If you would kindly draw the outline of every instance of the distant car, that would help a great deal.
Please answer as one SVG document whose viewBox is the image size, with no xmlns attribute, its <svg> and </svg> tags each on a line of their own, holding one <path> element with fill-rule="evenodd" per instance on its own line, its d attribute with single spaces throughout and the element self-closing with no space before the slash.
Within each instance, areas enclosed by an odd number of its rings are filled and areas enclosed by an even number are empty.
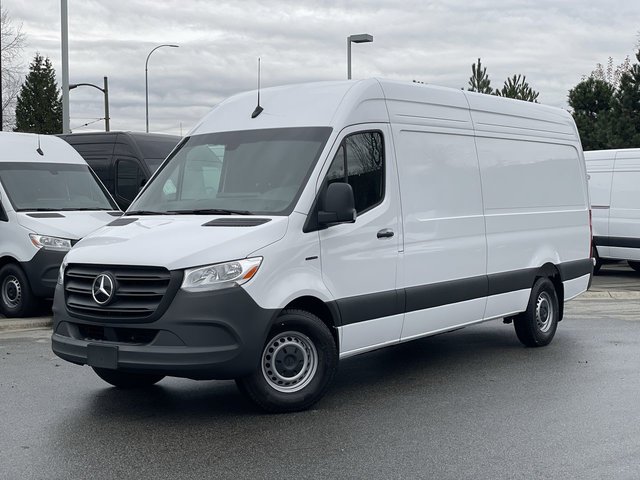
<svg viewBox="0 0 640 480">
<path fill-rule="evenodd" d="M 173 135 L 127 132 L 94 132 L 59 135 L 77 150 L 91 167 L 113 196 L 122 210 L 126 210 L 142 186 L 150 177 L 162 162 L 179 142 L 182 137 Z"/>
<path fill-rule="evenodd" d="M 17 133 L 0 133 L 0 312 L 9 317 L 20 317 L 27 316 L 34 312 L 41 298 L 52 298 L 57 281 L 59 268 L 66 254 L 74 244 L 86 235 L 112 221 L 122 213 L 109 193 L 79 154 L 65 142 L 53 136 Z"/>
</svg>

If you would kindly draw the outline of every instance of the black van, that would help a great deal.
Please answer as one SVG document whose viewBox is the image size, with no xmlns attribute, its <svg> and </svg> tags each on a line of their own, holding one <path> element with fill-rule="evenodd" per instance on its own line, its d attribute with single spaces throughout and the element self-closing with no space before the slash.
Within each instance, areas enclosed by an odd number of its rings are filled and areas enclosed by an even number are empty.
<svg viewBox="0 0 640 480">
<path fill-rule="evenodd" d="M 76 149 L 98 176 L 113 196 L 122 210 L 126 210 L 142 186 L 182 138 L 174 135 L 126 132 L 93 132 L 59 135 Z"/>
</svg>

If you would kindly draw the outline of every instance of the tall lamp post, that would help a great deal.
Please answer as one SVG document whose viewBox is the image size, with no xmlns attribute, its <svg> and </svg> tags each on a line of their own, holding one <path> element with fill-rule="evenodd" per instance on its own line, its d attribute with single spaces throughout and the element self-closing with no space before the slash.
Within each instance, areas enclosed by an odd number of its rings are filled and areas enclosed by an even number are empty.
<svg viewBox="0 0 640 480">
<path fill-rule="evenodd" d="M 180 45 L 170 44 L 163 44 L 157 46 L 151 50 L 147 56 L 145 64 L 145 89 L 146 111 L 146 132 L 149 133 L 149 114 L 148 93 L 148 65 L 149 59 L 152 53 L 158 49 L 163 47 L 167 47 L 178 48 Z"/>
<path fill-rule="evenodd" d="M 104 79 L 103 88 L 100 88 L 99 86 L 89 83 L 85 83 L 69 84 L 69 91 L 80 86 L 89 86 L 97 89 L 103 92 L 104 96 L 104 111 L 105 129 L 106 133 L 110 131 L 109 101 L 108 93 L 108 79 L 105 75 Z"/>
<path fill-rule="evenodd" d="M 369 34 L 358 34 L 354 35 L 347 36 L 347 78 L 351 80 L 351 43 L 369 43 L 373 42 L 373 36 Z"/>
</svg>

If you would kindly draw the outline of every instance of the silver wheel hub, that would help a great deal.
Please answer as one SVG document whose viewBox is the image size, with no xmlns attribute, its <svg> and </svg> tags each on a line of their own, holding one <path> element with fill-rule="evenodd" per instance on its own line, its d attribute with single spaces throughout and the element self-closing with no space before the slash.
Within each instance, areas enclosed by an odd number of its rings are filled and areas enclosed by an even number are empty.
<svg viewBox="0 0 640 480">
<path fill-rule="evenodd" d="M 554 313 L 553 306 L 550 295 L 546 292 L 542 292 L 538 297 L 536 304 L 535 318 L 537 326 L 540 332 L 547 333 L 550 329 L 554 320 Z"/>
<path fill-rule="evenodd" d="M 272 338 L 263 351 L 262 360 L 262 373 L 269 386 L 280 392 L 291 393 L 301 390 L 314 378 L 318 363 L 318 357 L 316 348 L 312 341 L 305 335 L 298 332 L 291 331 L 278 334 Z"/>
<path fill-rule="evenodd" d="M 18 278 L 12 275 L 8 275 L 4 280 L 2 284 L 2 299 L 4 304 L 12 308 L 18 307 L 21 303 L 22 299 L 22 288 Z"/>
</svg>

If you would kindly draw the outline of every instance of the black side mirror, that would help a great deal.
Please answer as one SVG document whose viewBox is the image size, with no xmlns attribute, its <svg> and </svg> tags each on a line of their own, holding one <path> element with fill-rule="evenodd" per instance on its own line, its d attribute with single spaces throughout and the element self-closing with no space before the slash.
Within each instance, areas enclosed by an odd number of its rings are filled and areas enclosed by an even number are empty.
<svg viewBox="0 0 640 480">
<path fill-rule="evenodd" d="M 318 212 L 318 224 L 325 225 L 344 223 L 354 223 L 356 220 L 356 213 L 354 196 L 352 188 L 348 183 L 338 182 L 329 185 L 324 195 L 323 201 L 324 209 Z"/>
</svg>

